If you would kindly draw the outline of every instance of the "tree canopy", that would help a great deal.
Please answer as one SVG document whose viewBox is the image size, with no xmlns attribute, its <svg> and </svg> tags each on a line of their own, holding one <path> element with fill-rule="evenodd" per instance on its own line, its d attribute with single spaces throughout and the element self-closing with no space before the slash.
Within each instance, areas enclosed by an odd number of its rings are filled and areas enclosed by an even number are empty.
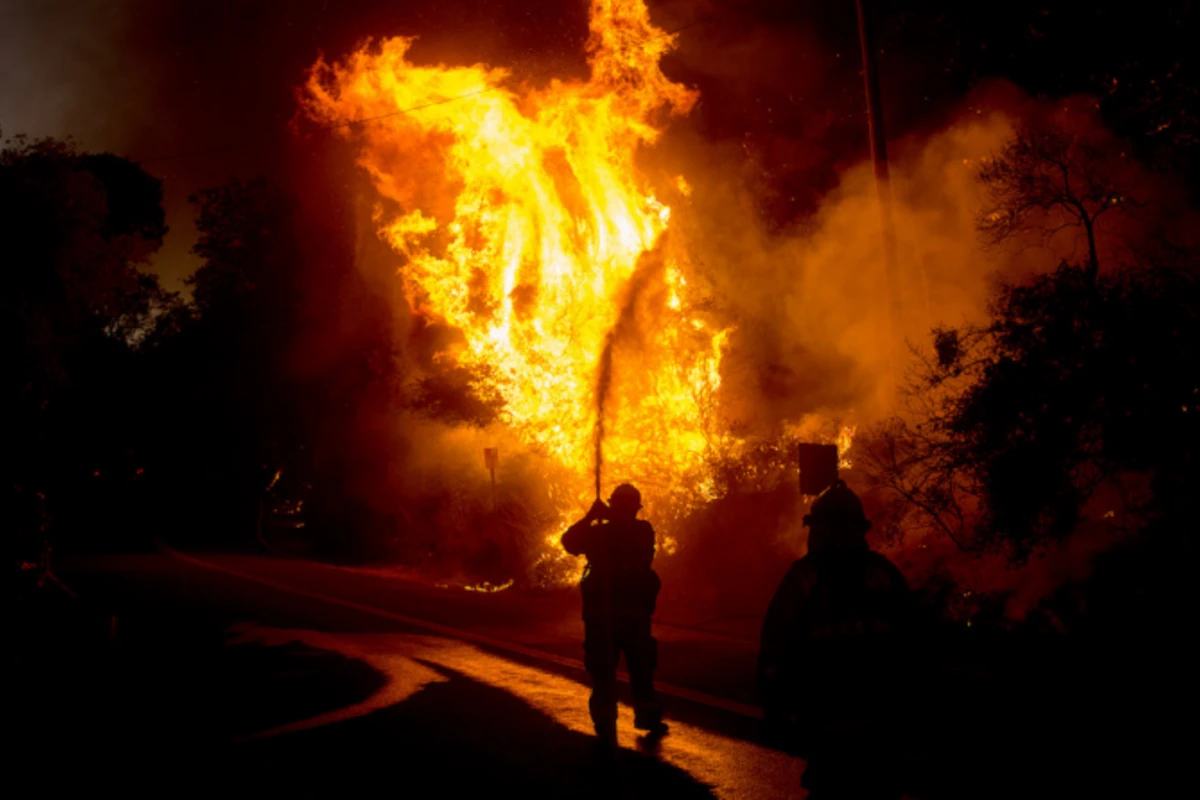
<svg viewBox="0 0 1200 800">
<path fill-rule="evenodd" d="M 4 491 L 8 501 L 19 506 L 16 528 L 27 533 L 36 523 L 30 510 L 35 496 L 53 513 L 74 514 L 81 504 L 66 501 L 93 481 L 103 479 L 114 469 L 131 478 L 136 468 L 128 462 L 133 443 L 123 439 L 138 408 L 128 376 L 136 345 L 174 300 L 145 268 L 165 234 L 161 184 L 134 163 L 110 154 L 80 154 L 70 142 L 13 138 L 0 146 L 0 240 L 4 245 L 4 269 L 0 281 L 0 354 L 5 365 L 0 390 L 3 417 Z"/>
</svg>

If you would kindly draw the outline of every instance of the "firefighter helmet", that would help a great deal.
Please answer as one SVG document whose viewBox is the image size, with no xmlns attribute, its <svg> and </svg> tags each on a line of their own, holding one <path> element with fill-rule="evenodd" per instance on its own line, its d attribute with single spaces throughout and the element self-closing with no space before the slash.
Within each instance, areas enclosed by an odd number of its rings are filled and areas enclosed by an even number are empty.
<svg viewBox="0 0 1200 800">
<path fill-rule="evenodd" d="M 641 508 L 641 496 L 639 491 L 632 485 L 628 483 L 623 483 L 615 488 L 609 500 L 609 505 L 629 505 L 635 508 Z"/>
<path fill-rule="evenodd" d="M 815 500 L 808 515 L 803 518 L 804 524 L 810 526 L 815 522 L 836 527 L 862 535 L 871 529 L 871 523 L 866 517 L 863 506 L 859 498 L 840 478 Z"/>
</svg>

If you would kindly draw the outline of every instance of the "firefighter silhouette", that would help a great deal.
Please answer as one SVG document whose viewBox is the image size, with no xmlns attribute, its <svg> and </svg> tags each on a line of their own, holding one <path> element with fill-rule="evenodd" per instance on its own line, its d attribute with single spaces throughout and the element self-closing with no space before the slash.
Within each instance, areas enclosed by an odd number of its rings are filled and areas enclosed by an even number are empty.
<svg viewBox="0 0 1200 800">
<path fill-rule="evenodd" d="M 629 483 L 616 487 L 607 505 L 597 499 L 585 517 L 570 527 L 562 537 L 562 545 L 569 554 L 587 556 L 587 564 L 581 584 L 585 630 L 585 665 L 593 683 L 589 708 L 598 738 L 607 746 L 616 745 L 616 674 L 620 654 L 624 652 L 634 703 L 636 728 L 661 736 L 667 730 L 652 682 L 657 662 L 657 643 L 651 634 L 651 621 L 661 583 L 651 566 L 655 553 L 655 532 L 650 522 L 636 518 L 641 507 L 641 494 Z"/>
<path fill-rule="evenodd" d="M 762 627 L 758 679 L 769 734 L 798 748 L 809 761 L 801 783 L 814 800 L 831 797 L 864 798 L 900 798 L 896 751 L 900 741 L 901 715 L 896 697 L 905 689 L 898 677 L 905 668 L 904 648 L 912 596 L 902 573 L 884 556 L 869 549 L 865 537 L 871 526 L 858 497 L 839 479 L 817 499 L 803 522 L 809 529 L 808 554 L 794 563 L 775 593 Z"/>
</svg>

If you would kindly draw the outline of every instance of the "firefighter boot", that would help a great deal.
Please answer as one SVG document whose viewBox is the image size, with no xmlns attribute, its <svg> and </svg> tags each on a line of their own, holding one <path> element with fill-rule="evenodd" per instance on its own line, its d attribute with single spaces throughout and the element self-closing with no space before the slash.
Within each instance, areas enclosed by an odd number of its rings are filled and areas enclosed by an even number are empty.
<svg viewBox="0 0 1200 800">
<path fill-rule="evenodd" d="M 661 707 L 656 705 L 647 705 L 635 709 L 634 727 L 639 730 L 645 731 L 652 736 L 661 736 L 666 734 L 669 728 L 663 720 L 663 711 Z"/>
</svg>

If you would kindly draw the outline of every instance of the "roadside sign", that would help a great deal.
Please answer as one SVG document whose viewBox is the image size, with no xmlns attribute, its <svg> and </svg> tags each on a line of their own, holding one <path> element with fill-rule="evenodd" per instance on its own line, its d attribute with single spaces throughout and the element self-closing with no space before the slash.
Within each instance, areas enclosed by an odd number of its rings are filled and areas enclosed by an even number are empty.
<svg viewBox="0 0 1200 800">
<path fill-rule="evenodd" d="M 818 495 L 834 483 L 838 476 L 838 449 L 836 445 L 801 443 L 798 447 L 800 492 L 805 495 Z"/>
</svg>

